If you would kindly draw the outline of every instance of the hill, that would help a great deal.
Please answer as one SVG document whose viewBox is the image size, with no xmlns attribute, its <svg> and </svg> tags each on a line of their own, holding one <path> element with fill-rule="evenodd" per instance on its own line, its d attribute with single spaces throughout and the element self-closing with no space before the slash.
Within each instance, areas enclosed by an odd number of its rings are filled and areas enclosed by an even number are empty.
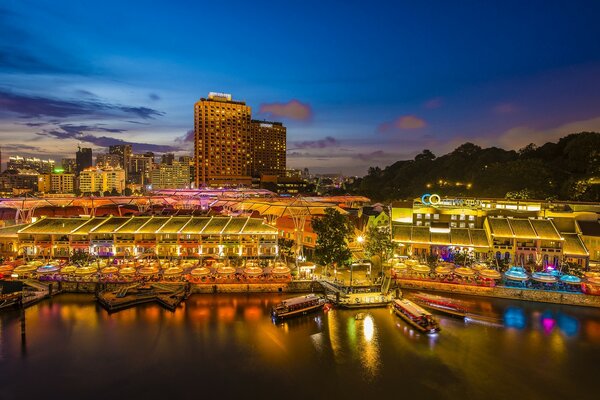
<svg viewBox="0 0 600 400">
<path fill-rule="evenodd" d="M 424 150 L 412 160 L 399 161 L 382 169 L 378 167 L 371 167 L 367 175 L 359 179 L 348 189 L 352 192 L 367 196 L 374 200 L 381 201 L 412 198 L 427 193 L 438 193 L 445 196 L 498 197 L 529 199 L 600 201 L 600 133 L 592 132 L 581 132 L 563 137 L 556 143 L 549 142 L 539 147 L 531 144 L 517 151 L 500 149 L 496 147 L 482 148 L 472 143 L 463 144 L 450 153 L 437 157 L 430 150 Z"/>
</svg>

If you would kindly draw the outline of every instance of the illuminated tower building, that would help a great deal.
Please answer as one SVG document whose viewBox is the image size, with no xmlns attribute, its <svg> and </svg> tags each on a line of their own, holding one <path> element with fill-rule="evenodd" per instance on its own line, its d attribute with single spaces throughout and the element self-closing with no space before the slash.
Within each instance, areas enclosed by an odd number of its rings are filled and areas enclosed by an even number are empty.
<svg viewBox="0 0 600 400">
<path fill-rule="evenodd" d="M 281 122 L 272 122 L 252 120 L 251 129 L 251 145 L 252 175 L 256 177 L 263 175 L 276 175 L 281 177 L 285 176 L 286 170 L 286 129 Z"/>
<path fill-rule="evenodd" d="M 211 92 L 206 99 L 202 98 L 194 105 L 195 155 L 195 179 L 196 187 L 207 186 L 217 187 L 222 186 L 251 185 L 251 177 L 250 137 L 251 119 L 251 108 L 243 102 L 233 100 L 229 94 Z"/>
</svg>

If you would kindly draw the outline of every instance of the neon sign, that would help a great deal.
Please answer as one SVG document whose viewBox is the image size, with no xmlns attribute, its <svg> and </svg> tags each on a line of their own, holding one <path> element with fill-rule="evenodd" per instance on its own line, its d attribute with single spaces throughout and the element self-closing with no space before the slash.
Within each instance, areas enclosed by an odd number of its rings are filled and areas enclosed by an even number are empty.
<svg viewBox="0 0 600 400">
<path fill-rule="evenodd" d="M 422 204 L 427 205 L 436 205 L 440 204 L 441 200 L 441 197 L 437 194 L 427 194 L 429 193 L 422 195 L 421 200 Z"/>
</svg>

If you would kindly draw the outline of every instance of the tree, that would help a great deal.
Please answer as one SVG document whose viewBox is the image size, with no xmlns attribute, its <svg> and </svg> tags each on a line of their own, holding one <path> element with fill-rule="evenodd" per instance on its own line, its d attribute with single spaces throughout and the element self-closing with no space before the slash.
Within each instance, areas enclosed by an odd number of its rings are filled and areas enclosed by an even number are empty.
<svg viewBox="0 0 600 400">
<path fill-rule="evenodd" d="M 377 227 L 371 226 L 368 231 L 364 246 L 366 254 L 371 257 L 375 256 L 379 257 L 380 270 L 380 275 L 383 275 L 383 268 L 384 262 L 392 257 L 397 246 L 397 244 L 391 240 L 391 234 L 389 226 Z"/>
<path fill-rule="evenodd" d="M 86 252 L 82 250 L 76 250 L 71 254 L 70 261 L 70 262 L 79 266 L 80 267 L 85 265 L 89 263 L 90 257 L 90 255 Z"/>
<path fill-rule="evenodd" d="M 339 266 L 345 263 L 351 256 L 351 252 L 348 247 L 348 243 L 347 239 L 352 235 L 353 229 L 348 218 L 335 209 L 327 208 L 324 216 L 317 218 L 312 221 L 312 227 L 317 236 L 315 252 L 316 257 L 319 263 L 326 266 L 333 265 Z"/>
<path fill-rule="evenodd" d="M 132 194 L 132 192 L 131 188 L 127 187 L 126 189 L 125 187 L 123 194 L 126 196 L 131 196 Z"/>
<path fill-rule="evenodd" d="M 280 254 L 283 256 L 285 261 L 289 259 L 293 259 L 294 257 L 295 245 L 293 240 L 292 239 L 280 238 L 278 241 L 278 245 Z"/>
</svg>

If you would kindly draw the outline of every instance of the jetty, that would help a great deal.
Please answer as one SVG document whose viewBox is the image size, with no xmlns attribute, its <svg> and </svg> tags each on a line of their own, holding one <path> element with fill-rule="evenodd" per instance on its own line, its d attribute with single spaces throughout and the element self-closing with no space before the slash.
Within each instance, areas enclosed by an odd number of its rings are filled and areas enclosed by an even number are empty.
<svg viewBox="0 0 600 400">
<path fill-rule="evenodd" d="M 99 302 L 107 311 L 114 312 L 142 304 L 154 302 L 171 311 L 173 311 L 178 307 L 180 303 L 188 297 L 190 293 L 190 285 L 186 283 L 153 283 L 148 285 L 138 283 L 121 287 L 116 290 L 105 290 L 99 291 L 96 295 Z"/>
</svg>

